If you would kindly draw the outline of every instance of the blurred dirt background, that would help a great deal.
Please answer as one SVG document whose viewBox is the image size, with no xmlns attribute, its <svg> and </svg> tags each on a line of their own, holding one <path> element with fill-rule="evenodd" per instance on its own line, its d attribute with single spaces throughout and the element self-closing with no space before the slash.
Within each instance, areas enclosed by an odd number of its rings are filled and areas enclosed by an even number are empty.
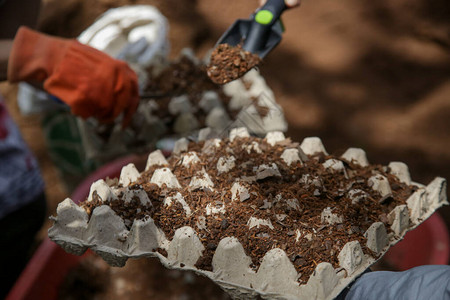
<svg viewBox="0 0 450 300">
<path fill-rule="evenodd" d="M 341 154 L 349 147 L 359 147 L 365 149 L 371 163 L 387 164 L 391 161 L 403 161 L 408 165 L 414 181 L 427 184 L 437 175 L 450 179 L 450 2 L 445 0 L 380 0 L 376 1 L 360 0 L 304 0 L 301 7 L 290 10 L 283 15 L 286 31 L 282 42 L 264 61 L 260 69 L 283 109 L 289 124 L 288 135 L 298 142 L 307 136 L 319 136 L 330 153 Z M 75 37 L 107 9 L 126 4 L 154 4 L 170 21 L 171 56 L 175 58 L 183 47 L 192 47 L 198 56 L 203 56 L 235 19 L 248 17 L 258 4 L 258 0 L 159 0 L 149 1 L 117 0 L 44 0 L 39 25 L 40 31 L 64 37 Z M 27 141 L 38 158 L 46 180 L 50 215 L 54 213 L 57 204 L 70 194 L 63 185 L 47 153 L 38 117 L 21 117 L 15 104 L 16 88 L 3 82 L 0 89 L 7 99 Z M 439 209 L 450 229 L 450 207 Z M 46 227 L 40 236 L 46 236 Z"/>
</svg>

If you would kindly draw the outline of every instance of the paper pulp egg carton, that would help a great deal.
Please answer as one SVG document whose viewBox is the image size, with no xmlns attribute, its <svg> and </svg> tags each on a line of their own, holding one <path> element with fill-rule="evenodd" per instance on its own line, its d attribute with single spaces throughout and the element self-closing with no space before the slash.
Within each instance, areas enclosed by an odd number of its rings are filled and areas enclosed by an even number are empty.
<svg viewBox="0 0 450 300">
<path fill-rule="evenodd" d="M 373 257 L 364 253 L 359 241 L 350 241 L 343 246 L 338 254 L 339 267 L 335 268 L 331 263 L 323 262 L 318 264 L 307 282 L 300 285 L 298 281 L 299 275 L 285 252 L 279 248 L 268 250 L 262 259 L 257 272 L 250 267 L 252 261 L 237 238 L 230 236 L 223 238 L 218 244 L 212 259 L 212 271 L 201 270 L 194 266 L 206 248 L 198 236 L 197 229 L 205 225 L 197 224 L 196 228 L 186 226 L 176 229 L 171 241 L 150 217 L 133 221 L 129 231 L 123 220 L 107 204 L 95 207 L 90 218 L 85 210 L 68 198 L 58 205 L 53 227 L 49 229 L 49 237 L 67 252 L 80 255 L 90 248 L 112 266 L 123 266 L 129 258 L 157 257 L 166 268 L 192 271 L 208 277 L 224 289 L 235 299 L 252 299 L 259 296 L 265 299 L 332 299 L 382 256 L 392 246 L 402 239 L 406 232 L 415 228 L 443 205 L 447 204 L 445 179 L 437 177 L 427 186 L 412 182 L 406 164 L 393 161 L 386 170 L 408 185 L 415 185 L 417 189 L 403 205 L 396 206 L 388 215 L 390 230 L 381 222 L 374 222 L 365 233 L 367 247 L 377 255 Z M 174 202 L 181 204 L 187 216 L 194 210 L 184 198 L 183 190 L 179 180 L 172 171 L 167 160 L 159 150 L 149 154 L 146 170 L 157 165 L 150 182 L 179 192 L 175 195 L 164 199 L 164 205 L 170 205 Z M 314 154 L 320 153 L 327 154 L 321 140 L 315 136 L 303 140 L 298 148 L 286 148 L 280 158 L 289 166 L 306 160 Z M 122 185 L 123 201 L 138 197 L 142 204 L 150 205 L 150 201 L 144 190 L 123 188 L 138 179 L 141 174 L 132 163 L 122 168 L 119 181 Z M 350 148 L 338 159 L 329 159 L 323 162 L 323 167 L 331 172 L 347 172 L 342 159 L 356 163 L 363 167 L 369 164 L 363 149 Z M 110 185 L 102 179 L 92 184 L 87 202 L 97 196 L 105 201 L 119 198 L 118 185 Z M 200 162 L 198 153 L 188 151 L 188 141 L 184 138 L 177 141 L 173 154 L 182 158 L 181 165 L 187 168 Z M 200 174 L 191 178 L 188 188 L 213 191 L 217 189 L 207 171 L 203 169 Z M 383 197 L 391 194 L 391 187 L 387 178 L 379 174 L 371 177 L 368 184 Z M 218 139 L 206 141 L 210 147 L 226 147 L 227 142 L 250 136 L 246 128 L 236 128 L 231 131 L 229 139 L 223 140 Z M 255 180 L 281 176 L 276 163 L 266 163 L 255 169 Z M 232 201 L 245 201 L 250 195 L 245 186 L 236 181 L 231 190 Z M 226 173 L 235 167 L 233 159 L 222 157 L 216 166 L 219 172 Z M 321 216 L 323 222 L 330 224 L 338 223 L 341 216 L 335 214 L 329 209 L 323 209 Z M 272 146 L 283 142 L 285 138 L 282 132 L 269 132 L 264 140 Z M 270 221 L 251 217 L 247 224 L 250 228 L 254 226 L 273 227 Z M 225 204 L 221 207 L 207 205 L 206 214 L 216 214 L 227 209 Z M 257 142 L 249 144 L 246 150 L 258 152 L 262 149 Z M 357 202 L 361 191 L 349 190 L 352 200 Z M 163 249 L 167 255 L 163 255 L 156 249 Z"/>
</svg>

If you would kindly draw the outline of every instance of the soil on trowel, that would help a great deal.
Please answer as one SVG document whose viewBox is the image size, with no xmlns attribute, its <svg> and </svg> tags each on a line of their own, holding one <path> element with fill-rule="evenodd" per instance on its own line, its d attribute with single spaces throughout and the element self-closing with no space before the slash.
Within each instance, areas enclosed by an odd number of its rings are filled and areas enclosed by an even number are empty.
<svg viewBox="0 0 450 300">
<path fill-rule="evenodd" d="M 59 290 L 58 300 L 146 300 L 150 299 L 155 300 L 179 299 L 200 300 L 206 299 L 217 300 L 227 300 L 231 298 L 228 295 L 206 277 L 202 277 L 190 272 L 182 272 L 175 270 L 165 269 L 157 259 L 147 259 L 129 260 L 124 268 L 117 268 L 111 267 L 97 255 L 90 255 L 82 260 L 79 265 L 68 272 Z"/>
<path fill-rule="evenodd" d="M 247 72 L 261 63 L 261 58 L 257 55 L 243 49 L 242 45 L 232 46 L 228 44 L 219 44 L 213 51 L 211 55 L 210 63 L 207 68 L 207 73 L 213 82 L 220 84 L 224 84 L 239 78 L 243 76 Z"/>
<path fill-rule="evenodd" d="M 404 204 L 416 188 L 402 183 L 385 167 L 378 165 L 362 167 L 354 162 L 341 159 L 345 165 L 345 172 L 333 172 L 321 165 L 328 159 L 338 158 L 333 155 L 316 154 L 303 162 L 298 161 L 289 167 L 281 157 L 285 149 L 297 148 L 298 144 L 287 139 L 272 146 L 263 139 L 251 137 L 232 140 L 223 140 L 220 148 L 208 145 L 211 141 L 190 144 L 188 151 L 195 151 L 200 161 L 187 167 L 183 166 L 183 156 L 172 156 L 167 163 L 183 189 L 170 189 L 150 183 L 154 171 L 162 166 L 154 166 L 141 174 L 140 178 L 126 188 L 144 189 L 153 205 L 147 207 L 125 202 L 120 198 L 112 203 L 106 202 L 123 220 L 129 229 L 135 219 L 145 215 L 153 218 L 155 224 L 163 230 L 168 239 L 172 239 L 176 230 L 184 226 L 190 226 L 196 231 L 205 248 L 195 267 L 200 269 L 212 271 L 212 258 L 219 243 L 224 237 L 236 237 L 243 246 L 247 255 L 252 259 L 252 269 L 257 270 L 265 254 L 273 248 L 280 248 L 285 251 L 300 275 L 299 284 L 305 284 L 319 262 L 328 262 L 339 269 L 338 255 L 345 244 L 351 241 L 359 241 L 364 253 L 376 258 L 376 254 L 367 248 L 364 234 L 374 222 L 383 222 L 390 233 L 391 231 L 387 215 L 396 206 Z M 371 187 L 369 180 L 374 174 L 380 174 L 388 179 L 393 193 L 388 197 L 383 197 Z M 208 188 L 192 190 L 189 186 L 191 179 L 203 170 L 207 171 L 214 185 L 214 191 Z M 170 205 L 163 204 L 166 197 L 175 196 L 179 191 L 193 211 L 188 216 L 180 202 L 174 202 Z M 219 160 L 230 156 L 230 152 L 235 158 L 235 167 L 225 173 L 219 173 L 217 167 Z M 274 163 L 278 166 L 279 175 L 255 177 L 255 170 L 264 165 L 269 166 Z M 238 180 L 248 191 L 248 198 L 232 200 L 232 186 Z M 341 221 L 330 224 L 321 218 L 321 214 L 328 207 L 332 213 L 342 217 Z M 251 227 L 247 224 L 251 217 L 270 221 L 272 228 L 264 225 Z M 101 198 L 81 205 L 89 212 L 102 203 Z M 350 196 L 349 190 L 360 190 L 355 197 Z M 207 213 L 215 208 L 218 213 Z"/>
</svg>

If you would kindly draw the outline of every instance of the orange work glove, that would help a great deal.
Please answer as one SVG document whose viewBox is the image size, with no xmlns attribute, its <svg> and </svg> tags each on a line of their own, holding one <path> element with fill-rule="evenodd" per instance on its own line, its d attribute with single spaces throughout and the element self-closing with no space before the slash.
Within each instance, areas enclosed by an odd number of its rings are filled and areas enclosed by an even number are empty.
<svg viewBox="0 0 450 300">
<path fill-rule="evenodd" d="M 66 39 L 51 37 L 37 32 L 25 27 L 21 27 L 16 34 L 8 63 L 8 78 L 9 82 L 28 81 L 34 81 L 43 82 L 45 90 L 63 101 L 71 107 L 71 112 L 84 118 L 94 117 L 103 122 L 112 122 L 120 113 L 124 112 L 123 126 L 127 126 L 137 108 L 139 100 L 137 77 L 135 73 L 125 62 L 115 59 L 100 51 L 71 39 Z"/>
</svg>

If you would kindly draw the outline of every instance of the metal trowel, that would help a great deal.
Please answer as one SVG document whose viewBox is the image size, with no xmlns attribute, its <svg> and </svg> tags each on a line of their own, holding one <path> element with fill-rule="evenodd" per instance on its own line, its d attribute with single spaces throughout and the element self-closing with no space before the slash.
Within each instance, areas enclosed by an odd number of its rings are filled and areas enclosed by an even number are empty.
<svg viewBox="0 0 450 300">
<path fill-rule="evenodd" d="M 243 49 L 252 53 L 256 54 L 261 58 L 263 58 L 280 43 L 284 31 L 284 27 L 281 21 L 280 17 L 282 13 L 287 7 L 285 4 L 284 0 L 268 0 L 265 4 L 254 12 L 249 19 L 237 19 L 234 23 L 221 37 L 216 44 L 228 44 L 232 46 L 236 46 L 242 44 Z"/>
</svg>

